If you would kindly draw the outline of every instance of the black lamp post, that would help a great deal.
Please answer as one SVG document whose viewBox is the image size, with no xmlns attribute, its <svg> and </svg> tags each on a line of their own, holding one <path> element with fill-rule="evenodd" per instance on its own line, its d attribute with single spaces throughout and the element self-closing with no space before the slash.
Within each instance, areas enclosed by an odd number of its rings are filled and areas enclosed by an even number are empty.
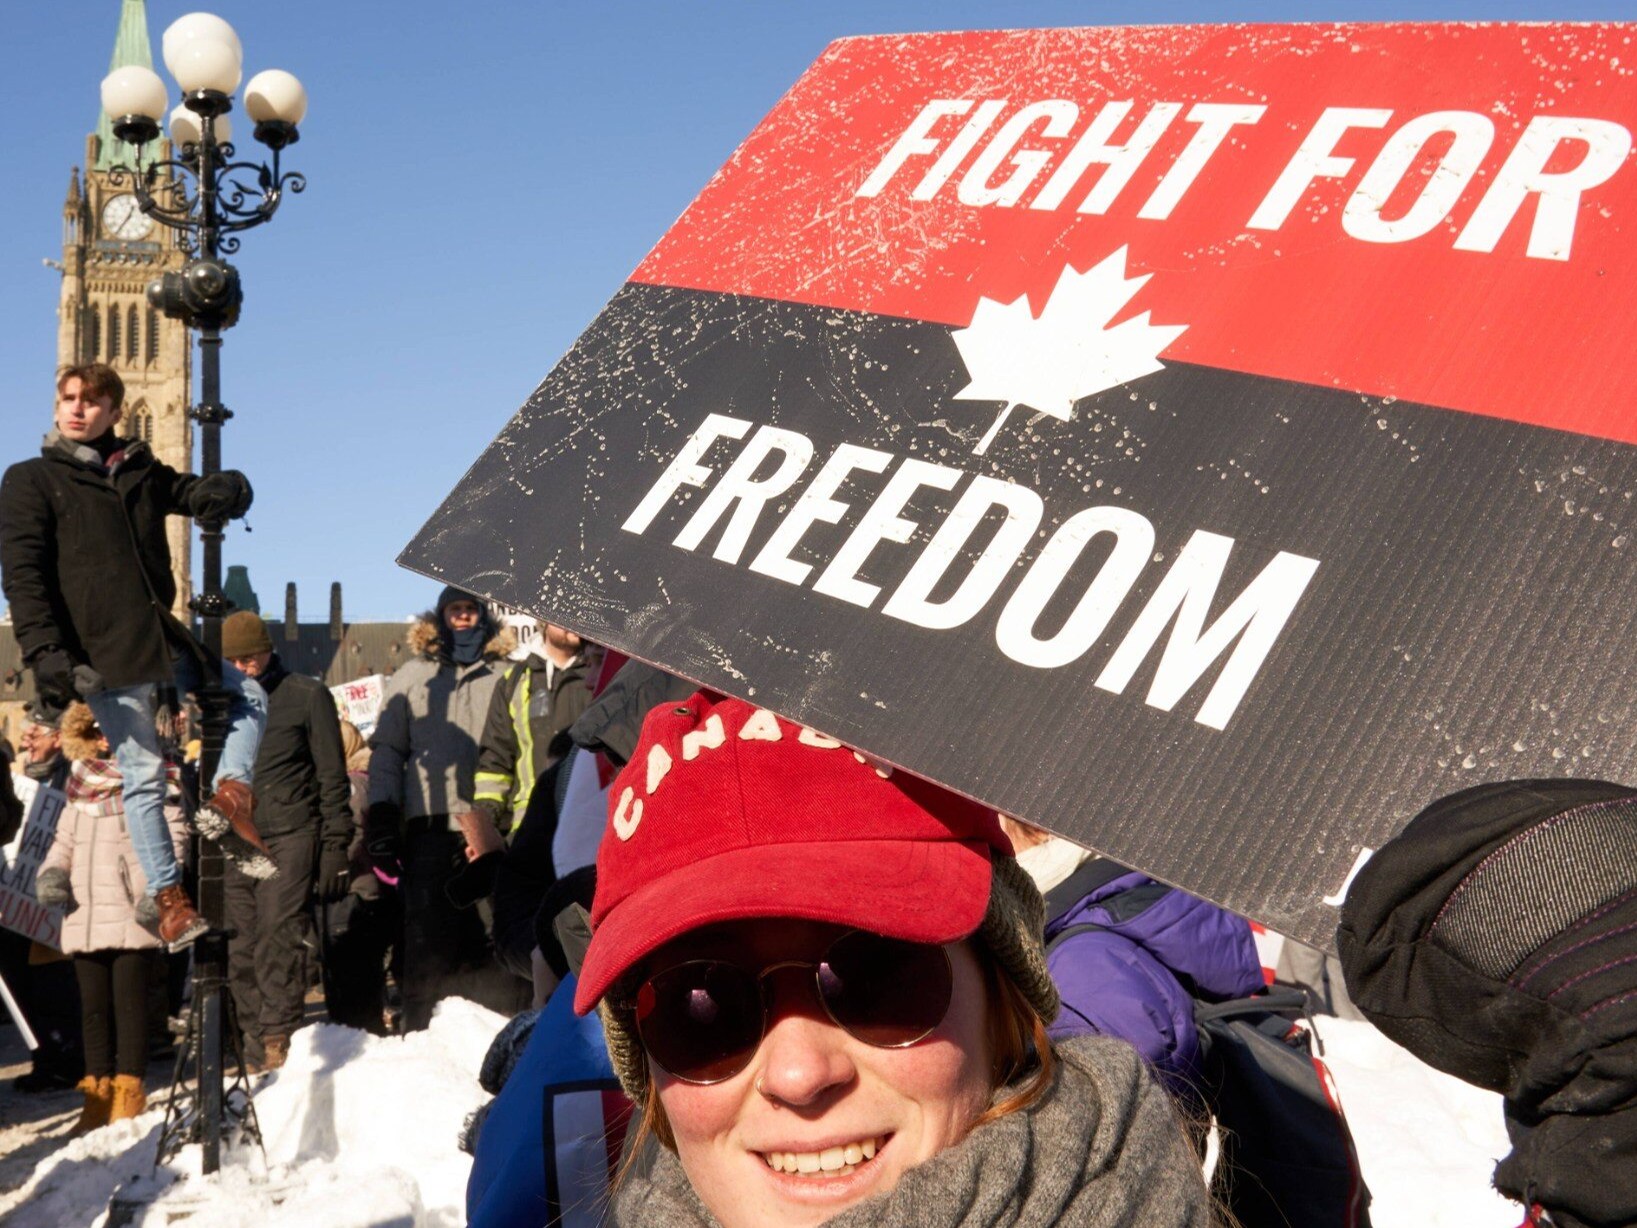
<svg viewBox="0 0 1637 1228">
<path fill-rule="evenodd" d="M 181 272 L 166 273 L 148 286 L 147 297 L 155 308 L 197 331 L 200 345 L 199 400 L 188 413 L 201 426 L 201 475 L 221 470 L 221 427 L 232 414 L 220 401 L 221 332 L 237 322 L 242 296 L 238 271 L 221 257 L 238 251 L 238 233 L 271 220 L 285 193 L 304 190 L 303 176 L 280 170 L 281 151 L 296 141 L 306 107 L 305 91 L 294 77 L 276 69 L 259 74 L 244 88 L 244 106 L 255 123 L 254 137 L 271 151 L 270 164 L 236 161 L 227 119 L 242 72 L 242 49 L 230 25 L 211 14 L 193 13 L 172 24 L 164 36 L 164 58 L 182 91 L 182 102 L 170 115 L 170 132 L 178 157 L 144 162 L 143 152 L 158 138 L 169 92 L 153 70 L 130 65 L 104 78 L 102 94 L 116 137 L 135 148 L 134 166 L 114 168 L 110 182 L 131 186 L 142 213 L 178 233 L 178 245 L 191 257 Z M 157 1159 L 163 1161 L 189 1142 L 201 1143 L 204 1174 L 218 1170 L 224 1127 L 259 1139 L 237 1029 L 228 1027 L 227 958 L 221 852 L 212 842 L 199 842 L 199 906 L 211 929 L 195 943 L 193 998 L 188 1035 L 180 1049 Z M 189 606 L 200 616 L 207 653 L 221 658 L 221 620 L 231 606 L 221 591 L 223 521 L 199 521 L 203 550 L 202 587 Z M 200 785 L 207 796 L 225 738 L 229 698 L 220 687 L 207 686 L 198 696 L 203 719 Z M 239 1061 L 230 1095 L 224 1095 L 224 1040 L 230 1039 Z M 183 1076 L 190 1057 L 195 1063 L 195 1085 L 189 1091 Z"/>
</svg>

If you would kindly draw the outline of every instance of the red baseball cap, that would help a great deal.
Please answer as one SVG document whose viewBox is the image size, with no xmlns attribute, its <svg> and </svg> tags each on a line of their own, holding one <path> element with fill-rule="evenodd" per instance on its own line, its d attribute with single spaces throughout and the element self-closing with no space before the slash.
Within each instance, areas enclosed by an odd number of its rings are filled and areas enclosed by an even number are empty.
<svg viewBox="0 0 1637 1228">
<path fill-rule="evenodd" d="M 637 747 L 610 790 L 610 818 L 599 848 L 591 940 L 576 989 L 575 1010 L 587 1014 L 622 975 L 663 944 L 705 924 L 775 916 L 836 923 L 910 941 L 944 944 L 976 932 L 988 908 L 992 852 L 1011 853 L 993 810 L 860 754 L 836 740 L 749 704 L 700 692 L 683 703 L 658 707 L 647 715 Z"/>
</svg>

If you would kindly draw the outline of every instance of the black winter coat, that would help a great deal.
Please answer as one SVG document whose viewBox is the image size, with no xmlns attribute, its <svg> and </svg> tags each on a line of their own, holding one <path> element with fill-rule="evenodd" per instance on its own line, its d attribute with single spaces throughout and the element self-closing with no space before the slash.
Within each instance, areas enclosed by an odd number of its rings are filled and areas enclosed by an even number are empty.
<svg viewBox="0 0 1637 1228">
<path fill-rule="evenodd" d="M 539 776 L 562 758 L 571 745 L 567 732 L 591 702 L 590 664 L 583 653 L 568 665 L 555 668 L 548 684 L 546 660 L 537 653 L 510 665 L 494 689 L 486 715 L 475 776 L 475 802 L 505 834 L 521 821 Z"/>
<path fill-rule="evenodd" d="M 203 658 L 202 649 L 170 611 L 176 595 L 166 528 L 168 515 L 192 515 L 197 476 L 179 473 L 156 460 L 144 442 L 124 441 L 124 458 L 112 475 L 103 472 L 91 449 L 60 440 L 43 448 L 41 457 L 10 465 L 0 483 L 0 569 L 17 639 L 25 660 L 52 643 L 98 672 L 110 689 L 171 680 L 173 649 L 191 650 Z"/>
<path fill-rule="evenodd" d="M 344 850 L 353 837 L 351 792 L 335 701 L 326 687 L 316 679 L 286 671 L 276 653 L 258 681 L 268 695 L 268 718 L 254 767 L 255 822 L 259 832 L 267 838 L 302 831 L 312 832 L 326 844 Z"/>
</svg>

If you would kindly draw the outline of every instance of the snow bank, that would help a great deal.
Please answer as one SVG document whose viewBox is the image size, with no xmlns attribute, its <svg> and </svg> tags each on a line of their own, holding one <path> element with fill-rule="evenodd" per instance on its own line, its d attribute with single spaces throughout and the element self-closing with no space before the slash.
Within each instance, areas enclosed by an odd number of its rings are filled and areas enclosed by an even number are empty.
<svg viewBox="0 0 1637 1228">
<path fill-rule="evenodd" d="M 8 1228 L 101 1228 L 111 1193 L 131 1179 L 147 1176 L 160 1206 L 191 1228 L 449 1228 L 464 1224 L 464 1189 L 470 1162 L 455 1143 L 465 1115 L 487 1098 L 476 1083 L 477 1068 L 503 1017 L 458 998 L 441 1004 L 428 1032 L 385 1040 L 331 1024 L 297 1031 L 286 1068 L 261 1080 L 255 1097 L 268 1155 L 234 1153 L 222 1171 L 206 1180 L 197 1175 L 197 1151 L 187 1152 L 183 1164 L 150 1177 L 160 1118 L 158 1111 L 72 1141 L 41 1163 L 11 1204 Z M 1372 1192 L 1375 1228 L 1516 1228 L 1522 1212 L 1488 1188 L 1493 1165 L 1507 1149 L 1499 1099 L 1427 1068 L 1365 1023 L 1322 1019 L 1319 1028 Z"/>
<path fill-rule="evenodd" d="M 1366 1022 L 1321 1017 L 1316 1026 L 1359 1152 L 1361 1169 L 1373 1196 L 1371 1211 L 1374 1228 L 1516 1228 L 1522 1218 L 1522 1207 L 1499 1196 L 1489 1185 L 1494 1165 L 1510 1148 L 1502 1118 L 1501 1097 L 1473 1087 L 1425 1065 Z"/>
<path fill-rule="evenodd" d="M 145 1192 L 158 1192 L 156 1207 L 186 1217 L 189 1228 L 448 1228 L 463 1224 L 465 1187 L 470 1161 L 455 1142 L 466 1114 L 488 1098 L 476 1083 L 479 1063 L 504 1018 L 463 999 L 441 1002 L 428 1031 L 401 1038 L 380 1038 L 329 1023 L 303 1028 L 294 1035 L 286 1067 L 257 1081 L 255 1103 L 267 1154 L 231 1152 L 218 1174 L 199 1178 L 197 1149 L 189 1149 L 178 1163 L 153 1174 L 161 1109 L 75 1140 L 43 1161 L 15 1198 L 7 1228 L 101 1228 L 110 1196 L 129 1180 L 141 1178 Z"/>
</svg>

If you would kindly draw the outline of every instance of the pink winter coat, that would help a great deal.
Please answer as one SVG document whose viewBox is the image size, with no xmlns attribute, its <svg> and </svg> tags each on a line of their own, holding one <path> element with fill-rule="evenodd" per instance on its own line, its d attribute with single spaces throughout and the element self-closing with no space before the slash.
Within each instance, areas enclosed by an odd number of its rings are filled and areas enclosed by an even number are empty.
<svg viewBox="0 0 1637 1228">
<path fill-rule="evenodd" d="M 102 950 L 155 948 L 160 945 L 156 930 L 137 922 L 136 906 L 146 893 L 146 878 L 136 858 L 126 827 L 119 773 L 111 760 L 75 760 L 67 789 L 70 799 L 59 818 L 54 841 L 40 868 L 56 867 L 68 870 L 75 906 L 63 919 L 61 949 L 66 955 Z M 185 856 L 187 840 L 179 784 L 173 770 L 168 786 L 165 810 L 170 833 L 179 858 Z"/>
</svg>

